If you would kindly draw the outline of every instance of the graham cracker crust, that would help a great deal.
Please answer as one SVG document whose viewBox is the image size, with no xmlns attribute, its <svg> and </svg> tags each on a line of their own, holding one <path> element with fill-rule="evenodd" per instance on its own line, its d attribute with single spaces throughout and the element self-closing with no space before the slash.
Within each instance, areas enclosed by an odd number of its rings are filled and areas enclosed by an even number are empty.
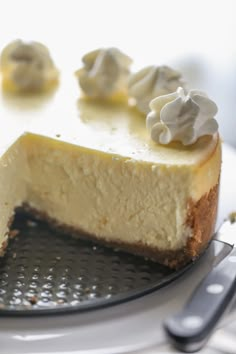
<svg viewBox="0 0 236 354">
<path fill-rule="evenodd" d="M 187 243 L 186 250 L 191 258 L 195 258 L 204 250 L 211 239 L 214 233 L 215 229 L 215 225 L 217 213 L 218 204 L 219 186 L 219 182 L 209 193 L 201 198 L 197 203 L 189 202 L 189 208 L 187 220 L 186 224 L 193 230 L 193 236 L 189 239 Z"/>
<path fill-rule="evenodd" d="M 188 212 L 186 223 L 193 231 L 193 236 L 188 241 L 184 248 L 176 250 L 163 250 L 147 246 L 140 242 L 135 244 L 136 245 L 123 242 L 111 242 L 104 239 L 102 240 L 94 235 L 87 233 L 83 230 L 74 228 L 67 225 L 60 224 L 57 220 L 50 218 L 46 213 L 38 211 L 27 204 L 24 204 L 19 210 L 30 215 L 39 220 L 46 221 L 51 228 L 59 230 L 61 232 L 72 235 L 74 237 L 93 241 L 99 244 L 131 253 L 140 256 L 144 257 L 173 269 L 178 269 L 197 258 L 206 248 L 212 237 L 213 236 L 217 212 L 219 184 L 218 184 L 205 195 L 198 202 L 189 201 Z"/>
</svg>

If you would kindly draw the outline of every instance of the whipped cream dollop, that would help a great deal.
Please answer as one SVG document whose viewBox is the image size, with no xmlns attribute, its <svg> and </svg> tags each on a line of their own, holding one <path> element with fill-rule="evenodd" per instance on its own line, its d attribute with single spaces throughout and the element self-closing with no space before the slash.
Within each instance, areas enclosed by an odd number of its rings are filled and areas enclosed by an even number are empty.
<svg viewBox="0 0 236 354">
<path fill-rule="evenodd" d="M 130 65 L 132 64 L 132 60 L 125 54 L 116 48 L 109 48 L 107 49 L 99 49 L 86 54 L 82 59 L 84 67 L 76 72 L 76 76 L 78 77 L 79 83 L 84 93 L 91 97 L 96 97 L 105 98 L 118 93 L 126 94 L 127 92 L 128 79 L 130 74 Z"/>
<path fill-rule="evenodd" d="M 191 90 L 186 95 L 183 88 L 179 87 L 176 92 L 153 99 L 150 103 L 151 112 L 147 115 L 146 124 L 147 128 L 150 133 L 152 139 L 156 142 L 162 144 L 167 144 L 173 141 L 179 141 L 184 145 L 189 145 L 193 144 L 202 136 L 215 134 L 218 130 L 218 126 L 217 122 L 214 118 L 218 110 L 216 104 L 203 92 L 196 90 Z"/>
<path fill-rule="evenodd" d="M 167 94 L 173 92 L 180 86 L 184 87 L 184 82 L 180 73 L 167 66 L 148 66 L 130 76 L 128 87 L 129 96 L 135 98 L 137 107 L 141 112 L 146 113 L 150 112 L 149 105 L 150 101 L 156 97 Z"/>
<path fill-rule="evenodd" d="M 48 48 L 41 43 L 33 41 L 31 42 L 27 42 L 20 40 L 15 40 L 9 44 L 3 49 L 0 60 L 0 67 L 3 74 L 3 79 L 9 82 L 12 87 L 20 91 L 29 91 L 40 90 L 57 81 L 59 73 L 51 57 Z"/>
</svg>

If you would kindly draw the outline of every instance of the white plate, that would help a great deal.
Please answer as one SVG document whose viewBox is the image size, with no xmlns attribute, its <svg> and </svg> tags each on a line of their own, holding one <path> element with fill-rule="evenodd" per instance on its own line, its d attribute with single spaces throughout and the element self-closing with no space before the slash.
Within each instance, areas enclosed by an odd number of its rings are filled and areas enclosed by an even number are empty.
<svg viewBox="0 0 236 354">
<path fill-rule="evenodd" d="M 169 315 L 177 311 L 185 302 L 196 285 L 211 267 L 215 256 L 219 250 L 219 245 L 212 243 L 207 253 L 197 265 L 180 279 L 165 288 L 144 297 L 119 305 L 109 308 L 81 314 L 63 315 L 51 317 L 23 318 L 1 318 L 0 325 L 0 334 L 1 352 L 10 354 L 31 353 L 48 353 L 98 354 L 127 353 L 136 349 L 145 348 L 154 344 L 163 343 L 165 339 L 162 329 L 162 322 Z M 223 153 L 223 168 L 221 182 L 219 215 L 217 225 L 232 211 L 236 209 L 236 191 L 234 184 L 236 177 L 236 169 L 232 166 L 236 166 L 236 151 L 224 144 Z M 226 319 L 228 321 L 236 317 L 236 312 L 232 311 Z"/>
</svg>

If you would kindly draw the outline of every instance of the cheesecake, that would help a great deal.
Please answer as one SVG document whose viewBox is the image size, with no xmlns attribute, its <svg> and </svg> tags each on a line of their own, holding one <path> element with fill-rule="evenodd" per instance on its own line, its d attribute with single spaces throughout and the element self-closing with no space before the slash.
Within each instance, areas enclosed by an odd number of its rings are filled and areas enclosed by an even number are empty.
<svg viewBox="0 0 236 354">
<path fill-rule="evenodd" d="M 76 81 L 69 74 L 61 78 L 61 83 L 54 95 L 48 98 L 48 93 L 37 95 L 26 95 L 20 96 L 1 92 L 0 117 L 1 130 L 0 163 L 0 239 L 1 255 L 6 250 L 9 234 L 9 230 L 15 211 L 20 208 L 40 219 L 46 220 L 51 227 L 58 228 L 75 237 L 80 237 L 153 260 L 172 268 L 178 268 L 198 257 L 207 246 L 213 235 L 217 209 L 221 159 L 221 145 L 216 123 L 213 117 L 214 105 L 206 96 L 198 91 L 191 92 L 187 95 L 183 89 L 158 97 L 151 101 L 149 111 L 147 115 L 140 111 L 135 103 L 130 101 L 124 94 L 116 96 L 116 90 L 121 92 L 120 77 L 116 86 L 112 85 L 111 97 L 101 95 L 103 88 L 96 83 L 100 93 L 91 97 L 85 93 L 79 94 Z M 110 51 L 111 61 L 122 68 L 122 81 L 130 63 L 127 57 L 119 56 L 119 61 L 115 61 Z M 91 76 L 87 87 L 86 76 L 83 70 L 83 87 L 91 88 Z M 93 63 L 100 52 L 94 52 L 92 57 Z M 100 80 L 100 75 L 95 76 L 94 80 Z M 75 75 L 81 79 L 81 71 Z M 198 123 L 203 116 L 204 124 Z M 173 122 L 168 121 L 173 116 Z"/>
</svg>

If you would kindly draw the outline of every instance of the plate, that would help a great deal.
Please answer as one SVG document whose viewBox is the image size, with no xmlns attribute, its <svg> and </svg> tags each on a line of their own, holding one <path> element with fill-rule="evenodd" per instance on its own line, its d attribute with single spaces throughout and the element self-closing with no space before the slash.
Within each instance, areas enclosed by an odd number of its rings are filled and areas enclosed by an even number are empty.
<svg viewBox="0 0 236 354">
<path fill-rule="evenodd" d="M 82 311 L 89 311 L 131 300 L 149 293 L 165 286 L 180 276 L 193 265 L 193 262 L 176 271 L 146 259 L 117 250 L 113 250 L 84 239 L 76 239 L 57 231 L 50 229 L 47 223 L 33 219 L 21 211 L 17 213 L 12 229 L 12 234 L 17 234 L 10 241 L 4 258 L 0 259 L 0 315 L 10 316 L 23 315 L 44 315 Z"/>
</svg>

